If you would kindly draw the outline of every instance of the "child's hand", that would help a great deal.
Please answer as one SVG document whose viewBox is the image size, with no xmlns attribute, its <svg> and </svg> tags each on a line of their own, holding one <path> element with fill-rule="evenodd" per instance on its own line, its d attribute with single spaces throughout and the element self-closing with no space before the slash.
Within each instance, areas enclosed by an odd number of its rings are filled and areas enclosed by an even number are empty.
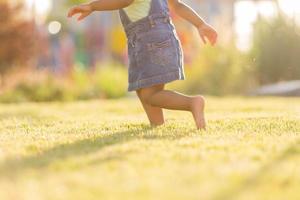
<svg viewBox="0 0 300 200">
<path fill-rule="evenodd" d="M 202 40 L 204 43 L 205 44 L 207 43 L 207 39 L 211 44 L 211 45 L 215 45 L 216 41 L 217 43 L 218 34 L 214 28 L 209 25 L 205 23 L 203 24 L 202 25 L 198 27 L 198 31 Z"/>
<path fill-rule="evenodd" d="M 88 4 L 81 4 L 83 5 L 79 5 L 74 7 L 70 9 L 68 13 L 68 17 L 71 17 L 77 14 L 81 14 L 80 15 L 77 19 L 79 21 L 83 19 L 92 13 L 93 11 L 92 7 Z"/>
</svg>

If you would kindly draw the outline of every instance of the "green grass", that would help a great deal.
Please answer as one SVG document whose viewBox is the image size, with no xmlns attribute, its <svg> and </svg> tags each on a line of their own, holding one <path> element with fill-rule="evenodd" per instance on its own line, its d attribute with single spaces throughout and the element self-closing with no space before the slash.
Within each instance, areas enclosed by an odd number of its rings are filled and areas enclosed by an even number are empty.
<svg viewBox="0 0 300 200">
<path fill-rule="evenodd" d="M 96 200 L 109 199 L 136 200 L 147 199 L 164 200 L 189 199 L 202 200 L 283 200 L 300 200 L 300 98 L 241 98 L 237 97 L 219 98 L 209 97 L 207 109 L 208 131 L 195 131 L 192 117 L 189 113 L 174 111 L 166 111 L 167 124 L 158 128 L 150 128 L 140 105 L 137 99 L 108 100 L 68 103 L 48 103 L 0 104 L 0 200 L 65 200 L 69 199 Z"/>
</svg>

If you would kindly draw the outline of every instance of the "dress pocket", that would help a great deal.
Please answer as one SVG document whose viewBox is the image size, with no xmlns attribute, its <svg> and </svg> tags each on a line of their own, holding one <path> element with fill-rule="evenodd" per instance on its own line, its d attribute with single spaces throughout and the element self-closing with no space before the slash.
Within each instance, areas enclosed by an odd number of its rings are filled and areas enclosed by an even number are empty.
<svg viewBox="0 0 300 200">
<path fill-rule="evenodd" d="M 175 65 L 178 58 L 177 52 L 176 50 L 176 46 L 174 42 L 170 36 L 169 38 L 165 39 L 162 41 L 148 43 L 147 46 L 148 51 L 151 62 L 154 64 L 162 66 L 173 66 Z"/>
</svg>

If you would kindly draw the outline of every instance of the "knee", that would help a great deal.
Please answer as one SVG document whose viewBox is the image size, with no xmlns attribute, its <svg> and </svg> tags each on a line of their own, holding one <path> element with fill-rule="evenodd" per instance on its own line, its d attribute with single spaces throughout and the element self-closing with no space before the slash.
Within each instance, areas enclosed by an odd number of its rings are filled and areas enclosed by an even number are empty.
<svg viewBox="0 0 300 200">
<path fill-rule="evenodd" d="M 192 106 L 196 105 L 199 106 L 203 107 L 204 108 L 206 103 L 205 98 L 203 96 L 199 95 L 193 97 Z"/>
<path fill-rule="evenodd" d="M 140 91 L 137 91 L 137 94 L 141 101 L 147 104 L 151 105 L 151 97 L 157 92 L 155 91 L 150 91 L 152 92 L 142 90 L 138 90 Z"/>
<path fill-rule="evenodd" d="M 195 96 L 195 97 L 197 100 L 198 101 L 203 104 L 207 103 L 206 102 L 205 98 L 203 97 L 205 96 L 199 95 Z"/>
</svg>

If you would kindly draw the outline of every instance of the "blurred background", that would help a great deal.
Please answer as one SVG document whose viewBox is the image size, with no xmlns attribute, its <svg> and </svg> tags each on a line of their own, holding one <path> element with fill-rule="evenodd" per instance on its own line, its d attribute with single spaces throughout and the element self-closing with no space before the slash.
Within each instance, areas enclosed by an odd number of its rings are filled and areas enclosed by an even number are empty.
<svg viewBox="0 0 300 200">
<path fill-rule="evenodd" d="M 69 8 L 73 5 L 87 1 L 71 0 L 0 0 L 0 102 L 48 101 L 68 101 L 98 98 L 116 98 L 133 95 L 127 92 L 127 57 L 126 40 L 117 11 L 94 13 L 85 20 L 79 23 L 74 19 L 67 19 L 66 15 Z M 186 80 L 172 83 L 167 87 L 191 94 L 197 93 L 220 96 L 225 95 L 269 95 L 300 96 L 300 1 L 294 0 L 183 0 L 193 8 L 208 22 L 215 26 L 219 33 L 219 42 L 216 47 L 204 46 L 201 41 L 195 28 L 171 12 L 173 20 L 184 48 Z"/>
</svg>

